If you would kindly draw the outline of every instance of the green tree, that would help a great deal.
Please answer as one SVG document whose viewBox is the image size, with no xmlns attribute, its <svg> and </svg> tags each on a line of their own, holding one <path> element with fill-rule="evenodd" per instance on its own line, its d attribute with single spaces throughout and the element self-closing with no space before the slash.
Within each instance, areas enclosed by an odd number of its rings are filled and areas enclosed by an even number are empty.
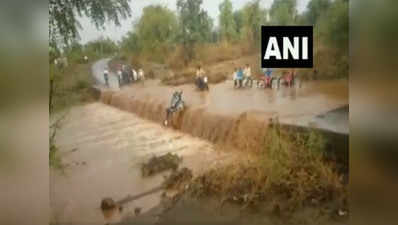
<svg viewBox="0 0 398 225">
<path fill-rule="evenodd" d="M 244 20 L 244 16 L 242 10 L 238 10 L 233 13 L 233 17 L 236 25 L 236 31 L 239 37 L 241 37 L 242 29 L 243 31 Z"/>
<path fill-rule="evenodd" d="M 326 15 L 327 15 L 322 22 L 323 23 L 319 26 L 322 32 L 321 33 L 325 34 L 325 40 L 335 47 L 336 47 L 344 51 L 348 54 L 349 32 L 349 5 L 348 1 L 344 0 L 335 0 L 331 5 Z"/>
<path fill-rule="evenodd" d="M 331 4 L 330 0 L 312 0 L 307 4 L 307 8 L 305 14 L 306 20 L 307 20 L 309 24 L 316 25 L 317 21 L 319 20 L 320 16 L 326 13 Z"/>
<path fill-rule="evenodd" d="M 139 52 L 141 49 L 140 47 L 137 33 L 133 32 L 129 32 L 122 38 L 121 47 L 123 50 Z"/>
<path fill-rule="evenodd" d="M 292 25 L 296 23 L 297 10 L 296 8 L 297 4 L 296 0 L 274 0 L 270 10 L 271 23 L 274 25 Z"/>
<path fill-rule="evenodd" d="M 213 23 L 211 18 L 210 18 L 205 10 L 201 9 L 202 0 L 177 0 L 177 9 L 179 14 L 180 30 L 179 35 L 179 39 L 182 43 L 184 50 L 185 55 L 184 62 L 187 63 L 194 58 L 194 48 L 195 44 L 206 41 L 210 41 L 212 38 L 212 29 Z"/>
<path fill-rule="evenodd" d="M 229 41 L 233 39 L 236 39 L 237 34 L 237 30 L 232 7 L 232 4 L 230 0 L 224 0 L 219 6 L 220 13 L 219 17 L 220 25 L 220 30 L 221 38 L 225 39 Z"/>
<path fill-rule="evenodd" d="M 75 0 L 49 0 L 49 38 L 50 46 L 54 47 L 60 44 L 60 43 L 68 45 L 72 41 L 79 37 L 78 32 L 80 25 L 76 16 L 87 16 L 95 24 L 97 28 L 103 28 L 106 21 L 111 21 L 115 23 L 115 25 L 120 25 L 120 19 L 129 17 L 131 14 L 131 10 L 128 4 L 129 0 L 87 0 L 83 1 Z"/>
<path fill-rule="evenodd" d="M 262 25 L 266 24 L 266 17 L 267 13 L 266 10 L 260 7 L 259 0 L 255 0 L 255 1 L 249 3 L 245 5 L 246 6 L 242 9 L 243 11 L 243 32 L 249 40 L 250 41 L 257 43 L 260 41 L 261 24 Z"/>
<path fill-rule="evenodd" d="M 88 42 L 84 47 L 86 52 L 93 52 L 98 55 L 109 55 L 115 53 L 118 49 L 118 48 L 117 44 L 110 39 L 101 37 L 101 38 L 98 39 L 93 41 Z"/>
<path fill-rule="evenodd" d="M 175 14 L 170 10 L 165 7 L 161 6 L 148 6 L 143 9 L 143 14 L 139 21 L 135 26 L 135 30 L 137 35 L 137 41 L 141 48 L 145 51 L 152 51 L 157 49 L 160 47 L 168 46 L 175 41 L 176 37 L 177 29 L 177 18 Z M 135 38 L 134 34 L 131 38 Z"/>
</svg>

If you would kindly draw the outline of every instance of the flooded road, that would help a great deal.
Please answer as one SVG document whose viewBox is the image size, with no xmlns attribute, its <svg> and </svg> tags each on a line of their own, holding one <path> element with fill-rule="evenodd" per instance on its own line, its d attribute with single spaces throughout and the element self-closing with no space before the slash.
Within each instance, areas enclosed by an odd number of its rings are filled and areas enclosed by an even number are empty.
<svg viewBox="0 0 398 225">
<path fill-rule="evenodd" d="M 175 153 L 183 157 L 182 167 L 188 167 L 196 174 L 211 167 L 215 163 L 228 157 L 223 153 L 215 152 L 212 145 L 207 142 L 170 129 L 166 129 L 155 123 L 141 119 L 134 115 L 100 103 L 95 103 L 73 108 L 67 115 L 57 135 L 57 145 L 60 150 L 63 162 L 66 166 L 64 175 L 59 171 L 51 170 L 50 181 L 51 221 L 60 224 L 104 224 L 108 222 L 117 222 L 127 216 L 132 216 L 136 207 L 141 208 L 141 213 L 145 212 L 158 204 L 160 200 L 161 191 L 154 191 L 124 205 L 122 211 L 108 211 L 104 213 L 99 209 L 102 198 L 110 197 L 117 201 L 129 196 L 139 195 L 160 186 L 163 180 L 162 174 L 147 178 L 141 178 L 141 165 L 154 155 L 160 155 L 170 152 Z"/>
<path fill-rule="evenodd" d="M 194 109 L 201 108 L 210 113 L 231 116 L 237 116 L 245 112 L 251 113 L 261 120 L 271 117 L 278 116 L 281 123 L 305 126 L 311 126 L 329 130 L 340 133 L 348 133 L 348 120 L 343 119 L 348 116 L 348 110 L 344 111 L 335 110 L 340 108 L 348 106 L 348 80 L 316 81 L 303 82 L 301 88 L 295 87 L 291 88 L 283 87 L 279 89 L 258 89 L 253 87 L 252 89 L 234 89 L 232 81 L 228 81 L 218 84 L 210 85 L 210 92 L 201 92 L 197 91 L 194 85 L 183 85 L 174 87 L 161 85 L 159 80 L 147 80 L 145 84 L 139 83 L 124 87 L 121 89 L 120 93 L 133 98 L 148 102 L 155 101 L 168 105 L 173 91 L 178 90 L 182 90 L 184 99 L 188 106 Z M 333 114 L 327 114 L 332 111 L 336 112 Z"/>
<path fill-rule="evenodd" d="M 250 89 L 234 89 L 232 79 L 218 84 L 210 85 L 210 92 L 199 92 L 193 84 L 174 86 L 166 86 L 161 84 L 160 80 L 147 80 L 143 83 L 141 82 L 119 87 L 116 76 L 111 72 L 110 84 L 111 89 L 132 98 L 138 99 L 148 102 L 156 102 L 165 105 L 169 105 L 172 94 L 175 90 L 182 90 L 184 99 L 188 106 L 194 109 L 199 107 L 210 113 L 228 116 L 237 116 L 245 112 L 251 113 L 261 120 L 277 116 L 281 123 L 309 127 L 313 127 L 332 131 L 338 133 L 349 134 L 348 113 L 348 80 L 344 79 L 338 80 L 312 81 L 305 81 L 301 83 L 301 87 L 288 88 L 283 86 L 279 89 L 259 89 L 254 87 Z M 98 61 L 93 65 L 92 70 L 94 76 L 99 84 L 104 84 L 103 71 L 110 59 L 103 59 Z"/>
</svg>

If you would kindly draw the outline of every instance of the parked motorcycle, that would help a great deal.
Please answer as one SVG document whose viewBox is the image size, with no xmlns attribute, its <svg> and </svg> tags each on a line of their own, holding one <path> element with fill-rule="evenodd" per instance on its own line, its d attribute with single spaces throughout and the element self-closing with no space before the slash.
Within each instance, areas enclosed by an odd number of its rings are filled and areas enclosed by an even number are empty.
<svg viewBox="0 0 398 225">
<path fill-rule="evenodd" d="M 266 77 L 258 80 L 256 80 L 256 84 L 257 88 L 269 88 L 273 89 L 278 87 L 278 85 L 279 79 L 274 77 Z"/>
<path fill-rule="evenodd" d="M 282 86 L 293 87 L 301 87 L 301 81 L 297 76 L 293 76 L 289 74 L 285 75 L 282 75 L 282 76 L 278 78 L 278 87 Z"/>
</svg>

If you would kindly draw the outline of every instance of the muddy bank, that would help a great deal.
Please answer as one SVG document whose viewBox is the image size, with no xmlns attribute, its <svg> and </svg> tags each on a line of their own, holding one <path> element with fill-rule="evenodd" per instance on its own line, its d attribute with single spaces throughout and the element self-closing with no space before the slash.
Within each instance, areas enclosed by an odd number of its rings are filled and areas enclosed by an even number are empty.
<svg viewBox="0 0 398 225">
<path fill-rule="evenodd" d="M 271 225 L 321 224 L 328 225 L 346 224 L 348 220 L 346 216 L 339 216 L 333 206 L 328 207 L 323 211 L 319 211 L 317 207 L 312 207 L 301 210 L 287 216 L 287 212 L 275 210 L 275 204 L 265 203 L 257 209 L 250 209 L 243 211 L 239 205 L 231 203 L 224 204 L 221 206 L 219 200 L 210 198 L 200 199 L 193 198 L 185 194 L 174 199 L 168 199 L 163 201 L 161 205 L 155 207 L 146 213 L 139 215 L 128 217 L 117 225 L 132 225 L 136 224 L 145 225 L 166 225 L 171 224 L 180 225 L 195 224 L 214 224 L 227 225 L 250 224 L 254 225 L 258 224 Z"/>
</svg>

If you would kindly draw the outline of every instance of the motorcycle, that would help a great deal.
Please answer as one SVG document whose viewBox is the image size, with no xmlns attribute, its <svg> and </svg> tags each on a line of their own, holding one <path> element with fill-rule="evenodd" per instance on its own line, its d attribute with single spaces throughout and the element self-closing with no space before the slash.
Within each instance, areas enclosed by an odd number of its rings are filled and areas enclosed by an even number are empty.
<svg viewBox="0 0 398 225">
<path fill-rule="evenodd" d="M 182 99 L 182 91 L 175 91 L 172 96 L 171 102 L 170 105 L 171 106 L 166 109 L 166 118 L 163 125 L 168 126 L 170 120 L 173 113 L 181 111 L 185 109 L 185 104 L 183 100 Z"/>
<path fill-rule="evenodd" d="M 202 77 L 204 78 L 197 78 L 196 84 L 197 88 L 201 91 L 205 91 L 203 90 L 209 91 L 208 80 L 207 76 Z"/>
<path fill-rule="evenodd" d="M 257 80 L 257 88 L 269 88 L 273 89 L 278 87 L 278 82 L 279 82 L 278 78 L 272 77 L 267 77 Z"/>
<path fill-rule="evenodd" d="M 282 76 L 278 78 L 278 87 L 282 86 L 283 85 L 289 87 L 301 87 L 301 81 L 297 76 L 293 76 L 290 74 L 285 74 L 287 75 L 282 75 Z"/>
</svg>

